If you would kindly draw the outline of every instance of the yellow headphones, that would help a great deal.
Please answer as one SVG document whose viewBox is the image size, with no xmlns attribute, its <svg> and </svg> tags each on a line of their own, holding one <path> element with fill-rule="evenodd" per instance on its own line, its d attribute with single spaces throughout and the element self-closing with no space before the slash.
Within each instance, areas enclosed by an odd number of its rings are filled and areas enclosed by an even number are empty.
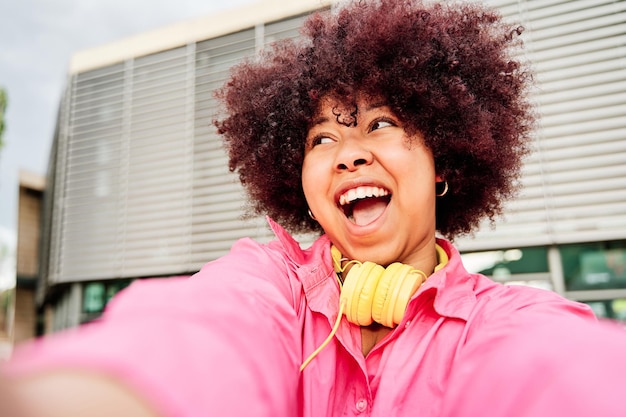
<svg viewBox="0 0 626 417">
<path fill-rule="evenodd" d="M 343 312 L 349 321 L 360 326 L 366 326 L 376 322 L 388 327 L 392 328 L 399 324 L 404 314 L 408 303 L 411 298 L 427 278 L 425 273 L 408 265 L 397 262 L 391 264 L 386 268 L 372 262 L 349 261 L 342 267 L 342 256 L 338 249 L 333 245 L 331 249 L 335 272 L 340 275 L 349 267 L 351 267 L 345 275 L 340 298 L 345 305 Z M 440 246 L 436 245 L 438 261 L 435 271 L 441 269 L 448 261 L 448 256 Z"/>
<path fill-rule="evenodd" d="M 331 332 L 326 339 L 301 365 L 300 372 L 304 369 L 330 341 L 338 329 L 343 313 L 347 318 L 349 322 L 362 326 L 366 326 L 376 322 L 391 328 L 395 327 L 402 319 L 409 301 L 414 294 L 427 278 L 424 272 L 402 263 L 392 263 L 386 268 L 372 262 L 347 261 L 342 267 L 342 262 L 348 259 L 343 259 L 340 252 L 333 244 L 331 251 L 335 272 L 338 278 L 341 289 L 339 313 Z M 436 249 L 438 264 L 434 269 L 435 272 L 444 267 L 449 259 L 447 253 L 436 243 Z M 342 283 L 338 276 L 351 266 Z"/>
</svg>

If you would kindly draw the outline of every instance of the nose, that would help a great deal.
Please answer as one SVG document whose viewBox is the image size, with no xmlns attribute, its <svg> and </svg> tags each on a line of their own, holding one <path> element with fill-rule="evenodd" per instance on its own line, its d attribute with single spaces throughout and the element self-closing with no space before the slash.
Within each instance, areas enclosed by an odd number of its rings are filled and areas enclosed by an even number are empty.
<svg viewBox="0 0 626 417">
<path fill-rule="evenodd" d="M 357 138 L 351 138 L 343 141 L 337 155 L 336 168 L 337 171 L 354 171 L 363 165 L 368 165 L 372 163 L 373 159 L 373 155 Z"/>
</svg>

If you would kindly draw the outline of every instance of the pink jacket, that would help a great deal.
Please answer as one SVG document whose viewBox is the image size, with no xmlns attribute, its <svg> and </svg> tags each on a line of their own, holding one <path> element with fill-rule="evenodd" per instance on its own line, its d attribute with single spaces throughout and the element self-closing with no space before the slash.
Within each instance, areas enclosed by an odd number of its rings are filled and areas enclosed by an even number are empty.
<svg viewBox="0 0 626 417">
<path fill-rule="evenodd" d="M 438 240 L 450 257 L 449 265 L 432 275 L 410 301 L 402 323 L 363 358 L 358 327 L 343 320 L 332 342 L 300 373 L 299 364 L 326 339 L 337 316 L 340 289 L 333 275 L 328 237 L 321 237 L 305 251 L 281 227 L 269 221 L 278 239 L 264 246 L 246 238 L 236 243 L 229 254 L 206 265 L 191 278 L 140 281 L 113 298 L 101 320 L 20 348 L 5 372 L 23 373 L 63 366 L 83 367 L 113 375 L 128 384 L 166 416 L 176 417 L 209 416 L 294 416 L 317 417 L 342 416 L 509 416 L 626 416 L 626 402 L 620 399 L 626 367 L 626 334 L 616 328 L 597 324 L 589 309 L 545 290 L 499 285 L 482 276 L 466 273 L 457 251 L 446 241 Z"/>
</svg>

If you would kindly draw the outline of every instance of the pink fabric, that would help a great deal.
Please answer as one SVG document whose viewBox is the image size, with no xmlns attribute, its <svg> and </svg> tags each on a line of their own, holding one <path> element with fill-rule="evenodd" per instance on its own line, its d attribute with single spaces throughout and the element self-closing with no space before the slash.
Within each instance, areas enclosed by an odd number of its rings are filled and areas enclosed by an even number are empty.
<svg viewBox="0 0 626 417">
<path fill-rule="evenodd" d="M 626 405 L 619 395 L 626 369 L 622 356 L 626 349 L 625 332 L 597 324 L 588 308 L 547 291 L 499 285 L 482 276 L 466 273 L 456 250 L 447 241 L 438 241 L 451 257 L 447 266 L 431 276 L 409 303 L 403 322 L 364 358 L 360 348 L 360 329 L 343 319 L 335 338 L 300 375 L 299 364 L 326 339 L 336 318 L 340 292 L 332 271 L 328 238 L 322 237 L 304 252 L 282 228 L 270 221 L 278 239 L 264 246 L 247 239 L 239 241 L 227 256 L 210 263 L 190 279 L 142 281 L 124 290 L 110 304 L 100 321 L 20 348 L 6 372 L 22 373 L 62 366 L 82 367 L 115 375 L 150 401 L 166 417 L 219 415 L 236 416 L 293 416 L 316 417 L 343 416 L 507 416 L 541 416 L 626 415 Z"/>
</svg>

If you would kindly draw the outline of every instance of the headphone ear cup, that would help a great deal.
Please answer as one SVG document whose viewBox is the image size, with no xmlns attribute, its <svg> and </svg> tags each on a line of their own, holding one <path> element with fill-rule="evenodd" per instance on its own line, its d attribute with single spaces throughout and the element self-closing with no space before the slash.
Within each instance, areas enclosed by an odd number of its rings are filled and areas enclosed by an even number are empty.
<svg viewBox="0 0 626 417">
<path fill-rule="evenodd" d="M 389 265 L 386 269 L 375 263 L 367 261 L 361 264 L 355 263 L 345 275 L 340 297 L 345 303 L 345 314 L 349 322 L 362 326 L 367 326 L 375 322 L 391 328 L 400 323 L 405 313 L 406 308 L 411 298 L 426 279 L 425 275 L 409 265 L 396 262 Z"/>
<path fill-rule="evenodd" d="M 360 326 L 365 326 L 369 325 L 373 322 L 372 315 L 372 304 L 378 283 L 385 269 L 381 266 L 371 262 L 365 262 L 362 264 L 355 264 L 346 275 L 342 291 L 341 296 L 346 302 L 346 315 L 349 321 Z"/>
<path fill-rule="evenodd" d="M 386 269 L 392 276 L 391 286 L 383 308 L 382 315 L 387 327 L 393 327 L 401 322 L 406 310 L 409 301 L 424 281 L 424 276 L 418 271 L 408 265 L 397 263 L 393 263 Z"/>
<path fill-rule="evenodd" d="M 401 264 L 396 263 L 388 266 L 380 278 L 374 299 L 372 303 L 372 317 L 374 321 L 388 327 L 393 327 L 394 325 L 390 318 L 386 318 L 386 312 L 389 307 L 393 283 L 395 274 L 401 265 Z"/>
</svg>

